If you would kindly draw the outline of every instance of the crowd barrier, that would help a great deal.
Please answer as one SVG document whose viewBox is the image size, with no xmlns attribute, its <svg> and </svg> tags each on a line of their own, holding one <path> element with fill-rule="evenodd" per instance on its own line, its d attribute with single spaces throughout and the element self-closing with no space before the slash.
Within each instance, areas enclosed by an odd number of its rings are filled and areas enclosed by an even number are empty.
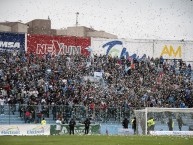
<svg viewBox="0 0 193 145">
<path fill-rule="evenodd" d="M 49 135 L 57 135 L 56 129 L 56 125 L 40 125 L 24 124 L 22 125 L 0 125 L 0 136 L 30 136 Z M 122 129 L 124 128 L 120 125 L 122 124 L 92 124 L 90 125 L 89 134 L 92 135 L 99 135 L 97 134 L 106 135 L 132 135 L 134 134 L 133 130 L 129 124 L 129 129 Z M 153 135 L 187 135 L 191 136 L 193 135 L 193 131 L 187 131 L 189 130 L 185 131 L 150 131 L 150 134 Z M 82 135 L 84 134 L 84 130 L 85 128 L 83 124 L 79 124 L 75 126 L 75 135 Z M 64 124 L 62 125 L 61 126 L 61 130 L 59 134 L 62 135 L 68 135 L 69 133 L 69 128 L 68 124 Z"/>
<path fill-rule="evenodd" d="M 91 124 L 89 130 L 89 134 L 99 134 L 100 132 L 100 125 L 98 124 Z M 84 134 L 85 125 L 83 124 L 78 124 L 80 125 L 76 125 L 74 129 L 75 133 L 76 134 L 80 134 L 78 135 Z M 68 134 L 69 134 L 69 125 L 67 124 L 65 124 L 60 127 L 62 128 L 60 133 L 61 135 Z M 57 134 L 56 129 L 56 125 L 50 125 L 50 135 L 55 135 Z"/>
<path fill-rule="evenodd" d="M 133 114 L 132 108 L 124 107 L 111 107 L 101 108 L 100 106 L 96 106 L 93 108 L 89 106 L 84 106 L 80 105 L 76 106 L 54 105 L 41 104 L 39 105 L 24 105 L 26 104 L 21 105 L 17 104 L 13 105 L 9 105 L 5 104 L 7 105 L 0 106 L 0 113 L 1 111 L 0 120 L 0 124 L 17 124 L 28 123 L 35 124 L 40 123 L 43 118 L 45 118 L 47 122 L 47 124 L 54 124 L 56 119 L 59 117 L 64 119 L 65 123 L 69 122 L 70 118 L 75 118 L 76 121 L 81 122 L 87 118 L 89 117 L 92 121 L 96 123 L 117 122 L 117 123 L 122 121 L 124 117 L 130 118 Z M 30 116 L 26 118 L 26 111 L 30 111 Z"/>
<path fill-rule="evenodd" d="M 11 135 L 11 136 L 15 135 L 19 136 L 28 135 L 32 136 L 35 135 L 50 135 L 50 125 L 0 125 L 0 136 L 7 135 Z"/>
<path fill-rule="evenodd" d="M 56 130 L 56 125 L 40 125 L 24 124 L 22 125 L 0 125 L 0 136 L 9 135 L 11 136 L 15 135 L 20 136 L 27 136 L 44 135 L 57 135 Z M 90 125 L 89 134 L 100 134 L 100 125 L 98 124 L 92 124 Z M 79 134 L 78 135 L 84 134 L 84 132 L 85 126 L 83 124 L 79 124 L 75 126 L 75 134 Z M 63 124 L 62 126 L 61 124 L 61 128 L 60 135 L 70 134 L 69 133 L 69 125 L 67 124 Z"/>
</svg>

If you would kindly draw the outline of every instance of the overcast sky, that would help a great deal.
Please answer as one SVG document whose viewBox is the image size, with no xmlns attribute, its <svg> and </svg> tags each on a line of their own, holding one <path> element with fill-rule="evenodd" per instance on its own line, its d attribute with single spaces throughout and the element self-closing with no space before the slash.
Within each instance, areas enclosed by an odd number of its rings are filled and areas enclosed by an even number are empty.
<svg viewBox="0 0 193 145">
<path fill-rule="evenodd" d="M 79 12 L 78 21 L 80 26 L 92 27 L 97 30 L 102 30 L 116 35 L 120 38 L 133 39 L 158 39 L 179 40 L 183 39 L 188 40 L 193 40 L 193 0 L 0 0 L 0 21 L 16 21 L 20 20 L 25 23 L 34 19 L 47 19 L 48 15 L 52 21 L 52 28 L 55 29 L 65 28 L 69 26 L 75 26 L 76 20 L 76 12 Z"/>
</svg>

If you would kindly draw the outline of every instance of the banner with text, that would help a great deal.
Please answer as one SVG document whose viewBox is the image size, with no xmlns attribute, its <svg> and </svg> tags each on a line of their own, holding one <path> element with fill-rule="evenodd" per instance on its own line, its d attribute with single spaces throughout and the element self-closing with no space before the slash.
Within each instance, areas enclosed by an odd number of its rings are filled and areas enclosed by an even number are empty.
<svg viewBox="0 0 193 145">
<path fill-rule="evenodd" d="M 50 135 L 50 125 L 31 125 L 27 124 L 29 125 L 0 125 L 0 136 L 7 135 L 31 135 L 29 136 L 38 135 Z"/>
<path fill-rule="evenodd" d="M 95 56 L 95 54 L 100 55 L 100 54 L 114 57 L 118 56 L 119 58 L 123 57 L 128 58 L 135 58 L 140 60 L 146 56 L 152 58 L 150 57 L 158 58 L 162 55 L 164 59 L 182 59 L 185 61 L 193 61 L 193 57 L 190 55 L 193 54 L 193 41 L 173 41 L 153 40 L 131 40 L 113 39 L 93 38 L 91 40 L 91 44 L 92 52 Z"/>
<path fill-rule="evenodd" d="M 4 32 L 0 32 L 0 51 L 5 51 L 9 52 L 16 51 L 23 51 L 24 53 L 26 44 L 25 42 L 26 38 L 25 40 L 25 34 L 13 33 Z"/>
<path fill-rule="evenodd" d="M 130 128 L 126 129 L 122 128 L 118 128 L 118 135 L 133 135 L 134 133 L 133 129 Z"/>
<path fill-rule="evenodd" d="M 193 131 L 150 131 L 150 134 L 153 135 L 193 135 Z"/>
<path fill-rule="evenodd" d="M 27 52 L 30 53 L 36 54 L 39 56 L 43 56 L 48 54 L 48 53 L 52 56 L 63 55 L 67 55 L 65 54 L 72 55 L 81 54 L 87 56 L 91 53 L 87 50 L 90 45 L 90 38 L 73 37 L 63 36 L 58 36 L 40 35 L 29 35 L 28 33 L 27 40 Z"/>
<path fill-rule="evenodd" d="M 119 58 L 123 57 L 127 58 L 130 57 L 137 58 L 138 56 L 141 57 L 145 54 L 148 56 L 153 56 L 153 50 L 152 52 L 153 44 L 151 41 L 139 40 L 138 41 L 134 40 L 128 41 L 120 39 L 108 39 L 96 38 L 92 38 L 91 41 L 91 48 L 93 49 L 92 52 L 95 56 L 95 54 L 100 55 L 100 54 L 108 56 L 109 55 L 113 57 L 119 57 Z"/>
<path fill-rule="evenodd" d="M 100 132 L 100 125 L 98 124 L 91 124 L 89 130 L 89 134 L 99 134 Z M 75 127 L 75 134 L 84 134 L 85 125 L 81 124 L 77 125 Z M 69 125 L 67 124 L 63 124 L 65 125 L 61 125 L 62 127 L 60 134 L 69 134 Z M 56 131 L 56 125 L 51 125 L 50 128 L 50 134 L 53 135 L 57 134 Z"/>
</svg>

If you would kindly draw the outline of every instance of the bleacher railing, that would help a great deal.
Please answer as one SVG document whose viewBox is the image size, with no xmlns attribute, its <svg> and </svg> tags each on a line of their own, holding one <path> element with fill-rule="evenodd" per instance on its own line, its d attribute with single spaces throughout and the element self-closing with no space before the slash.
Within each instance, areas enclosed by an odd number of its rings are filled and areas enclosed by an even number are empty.
<svg viewBox="0 0 193 145">
<path fill-rule="evenodd" d="M 55 123 L 56 119 L 59 118 L 63 119 L 64 123 L 68 123 L 71 118 L 75 118 L 76 121 L 81 122 L 86 118 L 90 118 L 93 123 L 118 123 L 122 122 L 123 118 L 129 118 L 131 117 L 133 113 L 133 109 L 128 107 L 113 107 L 89 106 L 77 105 L 73 106 L 67 105 L 47 105 L 43 104 L 37 105 L 21 105 L 18 104 L 14 105 L 1 105 L 0 108 L 0 124 L 19 124 L 28 123 L 33 124 L 40 123 L 44 117 L 47 122 L 47 124 L 51 124 Z M 25 113 L 28 112 L 29 110 L 29 113 Z"/>
</svg>

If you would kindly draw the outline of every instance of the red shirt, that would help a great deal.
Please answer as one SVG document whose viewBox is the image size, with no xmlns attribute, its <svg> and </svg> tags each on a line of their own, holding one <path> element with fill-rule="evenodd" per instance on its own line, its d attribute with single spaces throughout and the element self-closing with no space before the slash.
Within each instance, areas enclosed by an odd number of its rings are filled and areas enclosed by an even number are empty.
<svg viewBox="0 0 193 145">
<path fill-rule="evenodd" d="M 94 110 L 95 104 L 93 103 L 90 104 L 90 109 L 93 110 Z"/>
<path fill-rule="evenodd" d="M 25 117 L 30 117 L 30 112 L 28 110 L 25 115 L 27 116 Z"/>
</svg>

